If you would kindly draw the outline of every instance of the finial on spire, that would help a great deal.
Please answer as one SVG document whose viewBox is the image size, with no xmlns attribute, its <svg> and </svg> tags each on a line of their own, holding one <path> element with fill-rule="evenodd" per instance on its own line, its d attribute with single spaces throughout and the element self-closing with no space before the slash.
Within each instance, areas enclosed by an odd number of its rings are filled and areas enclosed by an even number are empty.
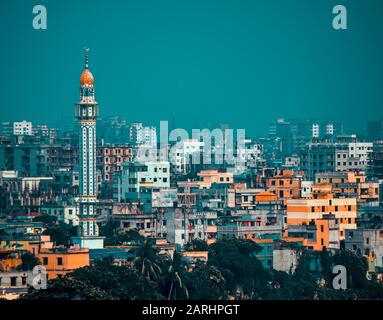
<svg viewBox="0 0 383 320">
<path fill-rule="evenodd" d="M 89 48 L 86 48 L 85 51 L 85 68 L 88 69 L 88 62 Z"/>
</svg>

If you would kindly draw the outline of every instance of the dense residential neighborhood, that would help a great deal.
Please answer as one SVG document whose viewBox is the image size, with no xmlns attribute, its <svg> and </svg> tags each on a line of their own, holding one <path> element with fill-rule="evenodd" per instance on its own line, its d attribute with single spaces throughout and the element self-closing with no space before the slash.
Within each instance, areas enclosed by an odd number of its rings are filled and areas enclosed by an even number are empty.
<svg viewBox="0 0 383 320">
<path fill-rule="evenodd" d="M 365 136 L 344 132 L 342 124 L 328 120 L 278 119 L 270 125 L 269 133 L 263 137 L 243 137 L 229 145 L 228 140 L 210 136 L 204 137 L 163 142 L 157 139 L 157 127 L 115 118 L 99 118 L 99 107 L 94 95 L 94 77 L 88 68 L 88 48 L 85 54 L 85 67 L 80 78 L 80 100 L 75 106 L 76 120 L 65 128 L 54 128 L 24 120 L 17 122 L 2 122 L 0 143 L 0 296 L 5 299 L 318 299 L 383 299 L 383 121 L 368 122 Z M 334 287 L 335 266 L 344 266 L 346 274 L 345 283 L 341 290 Z M 36 272 L 36 265 L 48 281 L 44 289 L 38 286 L 43 280 Z"/>
</svg>

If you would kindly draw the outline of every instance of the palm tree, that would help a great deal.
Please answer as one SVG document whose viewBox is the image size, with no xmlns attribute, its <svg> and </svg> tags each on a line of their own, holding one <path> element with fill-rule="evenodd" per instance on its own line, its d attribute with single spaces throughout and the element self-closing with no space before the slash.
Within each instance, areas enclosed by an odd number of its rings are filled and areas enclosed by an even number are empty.
<svg viewBox="0 0 383 320">
<path fill-rule="evenodd" d="M 172 297 L 175 301 L 177 298 L 177 290 L 181 292 L 185 298 L 185 299 L 189 299 L 189 292 L 182 278 L 185 271 L 185 265 L 183 264 L 182 257 L 179 253 L 175 253 L 171 262 L 168 268 L 167 280 L 170 282 L 170 286 L 168 294 L 168 299 L 169 301 Z"/>
<path fill-rule="evenodd" d="M 158 254 L 158 250 L 156 249 L 146 240 L 143 244 L 138 250 L 137 256 L 133 260 L 133 264 L 139 272 L 140 272 L 149 279 L 154 281 L 158 280 L 159 276 L 162 272 L 161 265 L 161 260 Z"/>
</svg>

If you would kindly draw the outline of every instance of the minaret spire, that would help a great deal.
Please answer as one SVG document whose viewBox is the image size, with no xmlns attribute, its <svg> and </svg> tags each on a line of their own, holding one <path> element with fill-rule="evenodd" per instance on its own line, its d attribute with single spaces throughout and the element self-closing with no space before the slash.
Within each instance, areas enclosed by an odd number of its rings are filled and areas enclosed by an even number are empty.
<svg viewBox="0 0 383 320">
<path fill-rule="evenodd" d="M 89 52 L 89 48 L 86 48 L 85 51 L 85 68 L 88 69 L 88 64 Z"/>
</svg>

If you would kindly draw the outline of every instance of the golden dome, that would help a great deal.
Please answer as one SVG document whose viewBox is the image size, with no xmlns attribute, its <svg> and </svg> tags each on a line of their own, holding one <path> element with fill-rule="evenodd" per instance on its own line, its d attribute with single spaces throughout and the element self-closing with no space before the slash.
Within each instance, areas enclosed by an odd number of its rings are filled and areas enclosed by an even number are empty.
<svg viewBox="0 0 383 320">
<path fill-rule="evenodd" d="M 88 70 L 90 69 L 85 68 L 81 75 L 80 80 L 80 84 L 83 85 L 85 84 L 92 85 L 94 84 L 94 79 L 92 73 Z"/>
</svg>

